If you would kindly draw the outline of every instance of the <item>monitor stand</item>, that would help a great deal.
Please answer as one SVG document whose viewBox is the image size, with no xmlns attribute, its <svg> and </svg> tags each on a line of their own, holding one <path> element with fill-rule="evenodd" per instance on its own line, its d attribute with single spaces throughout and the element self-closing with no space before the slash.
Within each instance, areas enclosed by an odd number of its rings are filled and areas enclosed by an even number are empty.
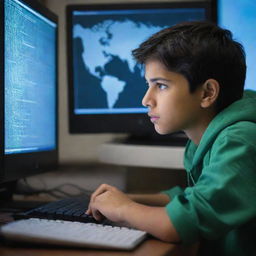
<svg viewBox="0 0 256 256">
<path fill-rule="evenodd" d="M 8 182 L 1 184 L 0 185 L 0 200 L 1 204 L 3 202 L 11 201 L 12 199 L 12 197 L 16 187 L 16 183 L 18 182 L 15 181 L 11 181 L 13 182 Z"/>
<path fill-rule="evenodd" d="M 17 181 L 10 181 L 12 182 L 8 182 L 1 184 L 0 185 L 0 208 L 2 211 L 6 211 L 10 210 L 15 211 L 23 211 L 31 209 L 39 206 L 45 203 L 45 202 L 40 201 L 26 200 L 15 200 L 13 197 L 14 193 L 15 194 L 17 183 Z"/>
</svg>

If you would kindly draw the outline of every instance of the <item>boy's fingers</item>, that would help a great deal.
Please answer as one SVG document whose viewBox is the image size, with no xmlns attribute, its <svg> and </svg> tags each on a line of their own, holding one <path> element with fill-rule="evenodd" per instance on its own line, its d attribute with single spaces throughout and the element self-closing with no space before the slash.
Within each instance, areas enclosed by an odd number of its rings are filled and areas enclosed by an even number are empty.
<svg viewBox="0 0 256 256">
<path fill-rule="evenodd" d="M 99 186 L 94 192 L 91 197 L 91 201 L 92 200 L 96 199 L 94 198 L 101 194 L 107 191 L 108 186 L 105 184 L 103 184 Z"/>
<path fill-rule="evenodd" d="M 92 210 L 92 214 L 93 218 L 97 220 L 97 221 L 101 221 L 104 217 L 99 211 L 95 209 L 96 210 Z"/>
<path fill-rule="evenodd" d="M 104 193 L 110 189 L 112 188 L 112 187 L 106 184 L 103 184 L 101 185 L 92 193 L 88 207 L 88 208 L 85 213 L 89 215 L 92 215 L 95 219 L 99 220 L 103 218 L 103 216 L 99 211 L 95 210 L 92 209 L 91 204 L 95 201 L 96 197 Z"/>
</svg>

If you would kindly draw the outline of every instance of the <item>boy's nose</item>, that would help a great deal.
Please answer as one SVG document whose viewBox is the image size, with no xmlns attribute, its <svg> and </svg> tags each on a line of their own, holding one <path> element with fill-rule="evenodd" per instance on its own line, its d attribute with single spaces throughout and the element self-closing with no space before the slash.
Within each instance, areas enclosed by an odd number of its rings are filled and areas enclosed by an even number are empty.
<svg viewBox="0 0 256 256">
<path fill-rule="evenodd" d="M 150 89 L 148 89 L 142 100 L 142 105 L 146 107 L 151 107 L 153 102 L 152 99 L 151 92 L 150 94 Z"/>
</svg>

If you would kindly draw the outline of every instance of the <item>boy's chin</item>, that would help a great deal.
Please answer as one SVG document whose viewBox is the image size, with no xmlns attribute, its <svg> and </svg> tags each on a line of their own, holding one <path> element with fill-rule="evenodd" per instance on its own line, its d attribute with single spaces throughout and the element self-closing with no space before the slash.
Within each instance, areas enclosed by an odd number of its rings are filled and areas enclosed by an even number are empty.
<svg viewBox="0 0 256 256">
<path fill-rule="evenodd" d="M 161 135 L 166 135 L 172 133 L 170 132 L 169 132 L 161 130 L 155 129 L 158 134 Z"/>
<path fill-rule="evenodd" d="M 160 135 L 168 135 L 174 133 L 179 131 L 177 130 L 173 130 L 169 131 L 171 130 L 167 130 L 159 129 L 159 128 L 155 126 L 155 131 Z"/>
</svg>

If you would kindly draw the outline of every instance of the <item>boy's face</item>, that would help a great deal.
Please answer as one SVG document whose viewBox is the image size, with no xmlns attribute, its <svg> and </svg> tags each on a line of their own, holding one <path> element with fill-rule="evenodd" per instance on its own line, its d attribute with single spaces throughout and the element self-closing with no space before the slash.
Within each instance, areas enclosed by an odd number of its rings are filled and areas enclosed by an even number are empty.
<svg viewBox="0 0 256 256">
<path fill-rule="evenodd" d="M 189 135 L 192 131 L 192 134 L 200 128 L 202 109 L 200 105 L 202 92 L 200 88 L 193 93 L 189 93 L 189 84 L 185 77 L 177 73 L 168 71 L 162 63 L 156 60 L 148 60 L 145 65 L 145 77 L 148 83 L 148 89 L 142 101 L 143 106 L 148 106 L 150 119 L 154 125 L 156 131 L 160 134 L 166 134 L 182 130 Z"/>
</svg>

